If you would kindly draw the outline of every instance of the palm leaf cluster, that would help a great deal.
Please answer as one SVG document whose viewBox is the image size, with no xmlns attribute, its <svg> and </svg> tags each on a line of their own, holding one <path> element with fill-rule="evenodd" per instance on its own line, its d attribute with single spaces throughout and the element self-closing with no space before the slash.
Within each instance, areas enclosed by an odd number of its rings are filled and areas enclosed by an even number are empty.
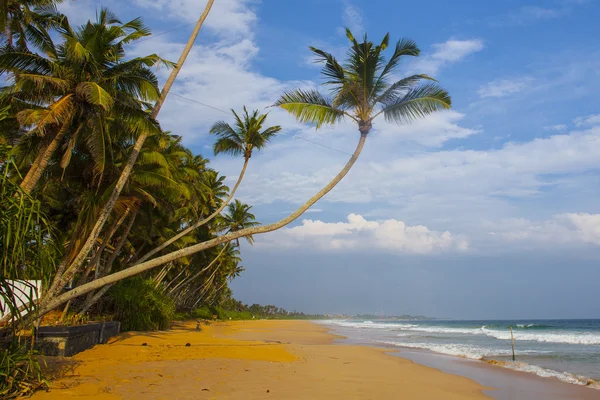
<svg viewBox="0 0 600 400">
<path fill-rule="evenodd" d="M 323 64 L 322 73 L 324 80 L 323 85 L 329 90 L 325 94 L 315 89 L 297 89 L 284 93 L 275 104 L 291 113 L 301 122 L 314 124 L 318 128 L 324 125 L 337 123 L 348 117 L 358 124 L 360 133 L 369 134 L 374 119 L 382 113 L 387 121 L 399 123 L 409 123 L 441 109 L 448 109 L 451 105 L 451 99 L 447 92 L 438 85 L 435 79 L 425 74 L 417 74 L 399 79 L 396 73 L 405 58 L 418 56 L 420 51 L 415 42 L 408 39 L 401 39 L 396 44 L 388 60 L 383 56 L 390 44 L 390 35 L 386 34 L 378 45 L 369 41 L 366 33 L 359 43 L 350 30 L 346 28 L 346 35 L 351 45 L 344 62 L 339 62 L 331 53 L 312 47 L 310 49 L 316 57 L 316 62 Z"/>
</svg>

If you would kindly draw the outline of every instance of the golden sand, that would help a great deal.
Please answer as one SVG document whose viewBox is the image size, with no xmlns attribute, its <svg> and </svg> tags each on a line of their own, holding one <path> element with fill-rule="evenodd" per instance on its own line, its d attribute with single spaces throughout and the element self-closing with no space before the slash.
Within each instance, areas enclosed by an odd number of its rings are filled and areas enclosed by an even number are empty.
<svg viewBox="0 0 600 400">
<path fill-rule="evenodd" d="M 481 391 L 485 388 L 466 378 L 449 374 L 397 357 L 386 355 L 384 349 L 333 344 L 335 336 L 328 334 L 324 327 L 304 321 L 240 321 L 202 325 L 202 332 L 196 331 L 196 322 L 182 324 L 169 332 L 149 333 L 124 333 L 105 345 L 98 345 L 69 359 L 68 366 L 62 363 L 62 376 L 52 381 L 48 392 L 38 392 L 33 399 L 285 399 L 487 399 Z"/>
</svg>

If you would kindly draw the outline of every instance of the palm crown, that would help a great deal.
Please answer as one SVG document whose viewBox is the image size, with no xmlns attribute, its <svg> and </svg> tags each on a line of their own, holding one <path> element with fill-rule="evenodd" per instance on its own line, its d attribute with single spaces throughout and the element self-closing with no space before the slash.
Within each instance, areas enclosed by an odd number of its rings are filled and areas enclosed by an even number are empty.
<svg viewBox="0 0 600 400">
<path fill-rule="evenodd" d="M 250 212 L 252 207 L 237 200 L 227 206 L 227 213 L 221 216 L 219 220 L 219 225 L 228 233 L 260 225 L 260 223 L 256 221 L 256 218 L 254 214 Z M 251 245 L 254 241 L 252 235 L 244 236 Z"/>
<path fill-rule="evenodd" d="M 224 121 L 220 121 L 214 124 L 211 128 L 210 133 L 216 135 L 218 138 L 214 145 L 214 154 L 225 153 L 236 156 L 243 155 L 246 160 L 251 157 L 253 150 L 260 150 L 281 130 L 281 126 L 275 126 L 269 127 L 263 130 L 263 124 L 267 116 L 266 114 L 260 114 L 257 109 L 250 114 L 244 106 L 244 113 L 241 118 L 234 110 L 231 110 L 235 118 L 235 128 Z"/>
<path fill-rule="evenodd" d="M 360 132 L 365 135 L 371 130 L 373 119 L 382 114 L 389 121 L 400 123 L 410 122 L 438 110 L 450 108 L 451 102 L 449 94 L 435 83 L 435 79 L 424 74 L 411 75 L 396 81 L 394 74 L 403 58 L 407 56 L 416 57 L 420 52 L 414 40 L 400 39 L 388 61 L 381 53 L 389 46 L 389 33 L 385 35 L 380 44 L 376 45 L 369 41 L 365 33 L 362 44 L 356 40 L 350 30 L 346 28 L 346 34 L 351 44 L 346 61 L 341 65 L 334 56 L 322 50 L 313 47 L 309 48 L 317 57 L 317 62 L 324 63 L 322 73 L 326 79 L 324 84 L 331 89 L 327 96 L 316 90 L 305 90 L 301 89 L 285 92 L 275 104 L 291 113 L 301 122 L 312 123 L 319 127 L 325 124 L 335 123 L 347 117 L 358 123 Z M 424 85 L 421 81 L 433 81 Z"/>
<path fill-rule="evenodd" d="M 52 138 L 60 133 L 67 142 L 61 165 L 64 169 L 69 164 L 72 152 L 82 143 L 92 156 L 98 173 L 103 173 L 110 141 L 110 118 L 134 130 L 145 129 L 157 133 L 157 128 L 147 115 L 148 102 L 159 98 L 158 82 L 150 67 L 163 60 L 154 55 L 125 60 L 124 45 L 150 34 L 139 18 L 122 24 L 109 10 L 101 9 L 96 23 L 89 22 L 74 31 L 65 18 L 58 29 L 62 43 L 56 46 L 48 32 L 39 32 L 38 45 L 42 54 L 17 50 L 8 45 L 0 49 L 0 73 L 8 73 L 12 84 L 3 91 L 0 102 L 13 106 L 20 124 L 29 129 L 28 137 Z M 117 102 L 119 107 L 112 107 Z"/>
</svg>

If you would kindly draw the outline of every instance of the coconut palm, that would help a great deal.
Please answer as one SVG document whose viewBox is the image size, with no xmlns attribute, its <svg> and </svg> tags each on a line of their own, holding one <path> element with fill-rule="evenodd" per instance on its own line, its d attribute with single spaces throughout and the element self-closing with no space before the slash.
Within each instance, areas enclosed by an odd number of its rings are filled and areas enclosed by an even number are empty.
<svg viewBox="0 0 600 400">
<path fill-rule="evenodd" d="M 155 55 L 124 60 L 124 46 L 150 33 L 138 18 L 123 24 L 108 10 L 102 9 L 95 24 L 90 22 L 77 30 L 73 30 L 66 20 L 61 21 L 60 31 L 61 45 L 55 45 L 49 34 L 44 32 L 43 55 L 20 51 L 5 46 L 0 55 L 0 73 L 8 73 L 12 80 L 12 85 L 3 91 L 1 101 L 17 106 L 17 118 L 22 126 L 28 129 L 27 136 L 41 138 L 41 147 L 21 184 L 24 192 L 31 192 L 42 176 L 57 149 L 63 144 L 66 148 L 59 165 L 64 169 L 68 166 L 75 148 L 84 147 L 93 158 L 96 174 L 99 178 L 104 171 L 111 134 L 107 118 L 113 118 L 139 129 L 159 131 L 146 112 L 145 102 L 159 99 L 157 79 L 149 68 L 162 60 Z M 31 144 L 26 142 L 19 151 L 26 152 Z"/>
<path fill-rule="evenodd" d="M 243 156 L 244 162 L 242 169 L 235 185 L 230 193 L 228 198 L 211 214 L 206 218 L 190 226 L 172 238 L 151 251 L 140 259 L 138 263 L 143 262 L 169 245 L 181 237 L 185 235 L 210 221 L 218 215 L 232 199 L 244 176 L 249 161 L 254 151 L 258 151 L 264 148 L 273 137 L 281 130 L 281 126 L 274 126 L 263 128 L 267 115 L 262 113 L 261 115 L 257 109 L 250 114 L 244 106 L 242 116 L 238 115 L 234 110 L 231 110 L 235 118 L 235 123 L 234 127 L 224 121 L 219 121 L 212 126 L 210 133 L 218 137 L 213 147 L 215 155 L 223 153 L 235 156 Z"/>
<path fill-rule="evenodd" d="M 151 130 L 141 132 L 134 144 L 128 160 L 125 164 L 109 198 L 105 205 L 99 214 L 95 225 L 79 253 L 68 268 L 69 273 L 64 279 L 75 274 L 89 254 L 97 240 L 114 207 L 117 202 L 121 192 L 125 186 L 127 182 L 146 139 L 151 135 Z M 164 85 L 159 99 L 155 104 L 150 115 L 151 119 L 156 119 L 172 86 L 191 50 L 200 30 L 212 7 L 214 0 L 208 0 L 206 5 L 195 26 L 186 45 L 181 54 L 176 65 L 169 76 Z M 46 299 L 51 299 L 57 292 L 49 293 Z"/>
<path fill-rule="evenodd" d="M 164 264 L 245 236 L 269 232 L 279 229 L 295 220 L 339 183 L 358 159 L 375 118 L 382 114 L 389 121 L 399 123 L 408 123 L 438 111 L 450 108 L 451 102 L 449 94 L 434 83 L 433 78 L 423 74 L 398 79 L 394 77 L 403 58 L 419 56 L 419 50 L 414 41 L 404 39 L 398 41 L 390 58 L 386 61 L 383 53 L 389 46 L 389 34 L 386 34 L 380 44 L 376 45 L 365 36 L 362 42 L 358 42 L 348 29 L 347 34 L 350 45 L 347 60 L 341 65 L 334 56 L 320 49 L 311 48 L 319 62 L 325 63 L 322 72 L 326 80 L 324 84 L 330 89 L 327 95 L 314 90 L 306 90 L 298 89 L 284 93 L 275 105 L 288 111 L 300 121 L 313 124 L 319 127 L 349 119 L 356 123 L 360 134 L 356 149 L 344 167 L 329 183 L 291 214 L 277 222 L 266 225 L 246 228 L 211 239 L 136 265 L 114 274 L 105 277 L 102 283 L 94 282 L 80 287 L 55 299 L 46 309 L 49 309 L 105 284 L 115 282 L 138 274 Z M 433 81 L 424 85 L 421 81 Z"/>
<path fill-rule="evenodd" d="M 40 37 L 39 33 L 48 29 L 49 27 L 57 25 L 62 17 L 56 10 L 56 5 L 64 0 L 3 0 L 0 3 L 0 35 L 4 36 L 7 45 L 12 47 L 16 43 L 16 47 L 21 50 L 26 50 L 28 38 L 37 44 Z"/>
<path fill-rule="evenodd" d="M 218 225 L 226 234 L 257 226 L 261 224 L 256 221 L 255 215 L 250 212 L 251 206 L 247 205 L 236 199 L 235 201 L 227 206 L 227 212 L 219 218 Z M 244 238 L 251 244 L 255 243 L 252 235 L 249 235 Z M 236 239 L 238 247 L 240 240 Z"/>
</svg>

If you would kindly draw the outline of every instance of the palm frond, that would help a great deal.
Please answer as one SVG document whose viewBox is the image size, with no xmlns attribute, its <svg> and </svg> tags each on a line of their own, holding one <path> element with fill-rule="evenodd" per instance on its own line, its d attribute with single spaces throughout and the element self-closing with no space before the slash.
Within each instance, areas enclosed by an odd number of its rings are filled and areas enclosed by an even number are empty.
<svg viewBox="0 0 600 400">
<path fill-rule="evenodd" d="M 101 107 L 106 110 L 108 110 L 112 107 L 114 100 L 112 96 L 103 88 L 95 82 L 81 82 L 78 86 L 76 90 L 79 94 L 83 95 L 88 102 L 94 105 L 97 105 Z"/>
<path fill-rule="evenodd" d="M 451 99 L 447 91 L 434 84 L 431 84 L 411 89 L 405 95 L 390 103 L 384 105 L 384 107 L 376 116 L 383 113 L 386 120 L 398 123 L 409 123 L 417 119 L 422 118 L 434 112 L 445 109 L 451 108 Z"/>
<path fill-rule="evenodd" d="M 345 78 L 345 73 L 343 68 L 334 57 L 330 54 L 324 51 L 311 46 L 309 48 L 313 53 L 317 55 L 315 62 L 318 63 L 325 63 L 325 64 L 322 70 L 322 74 L 329 79 L 325 84 L 343 85 Z"/>
<path fill-rule="evenodd" d="M 403 93 L 405 93 L 412 88 L 418 83 L 422 80 L 428 80 L 437 82 L 437 80 L 425 74 L 417 74 L 399 80 L 394 83 L 387 88 L 388 89 L 373 101 L 374 105 L 377 103 L 387 103 L 393 100 Z"/>
<path fill-rule="evenodd" d="M 318 128 L 325 124 L 333 124 L 340 121 L 344 118 L 344 111 L 336 108 L 321 94 L 315 90 L 307 90 L 297 89 L 293 91 L 286 92 L 275 102 L 274 106 L 280 107 L 291 113 L 299 122 L 314 124 Z"/>
</svg>

